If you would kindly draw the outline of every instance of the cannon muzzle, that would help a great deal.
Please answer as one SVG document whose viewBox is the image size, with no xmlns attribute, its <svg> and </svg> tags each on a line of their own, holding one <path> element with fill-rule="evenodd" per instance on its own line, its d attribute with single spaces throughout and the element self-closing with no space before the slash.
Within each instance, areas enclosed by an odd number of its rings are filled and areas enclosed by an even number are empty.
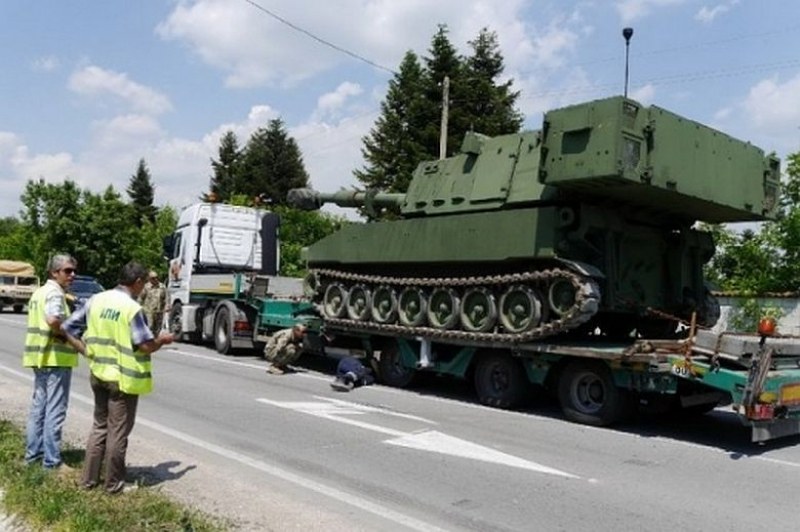
<svg viewBox="0 0 800 532">
<path fill-rule="evenodd" d="M 352 190 L 342 190 L 332 193 L 322 193 L 309 188 L 299 188 L 289 190 L 287 197 L 288 205 L 304 210 L 317 210 L 327 203 L 331 203 L 346 208 L 354 208 L 365 207 L 368 211 L 388 207 L 401 207 L 405 199 L 405 194 L 397 193 L 379 193 L 373 190 L 369 190 L 365 192 Z"/>
</svg>

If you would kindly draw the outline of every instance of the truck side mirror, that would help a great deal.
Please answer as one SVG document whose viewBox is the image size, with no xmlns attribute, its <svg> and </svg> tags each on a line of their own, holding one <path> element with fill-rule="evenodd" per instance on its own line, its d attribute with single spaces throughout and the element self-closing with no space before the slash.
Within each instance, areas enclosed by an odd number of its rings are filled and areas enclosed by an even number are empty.
<svg viewBox="0 0 800 532">
<path fill-rule="evenodd" d="M 165 261 L 172 258 L 174 251 L 174 247 L 175 235 L 171 234 L 163 238 L 162 245 L 163 252 Z"/>
</svg>

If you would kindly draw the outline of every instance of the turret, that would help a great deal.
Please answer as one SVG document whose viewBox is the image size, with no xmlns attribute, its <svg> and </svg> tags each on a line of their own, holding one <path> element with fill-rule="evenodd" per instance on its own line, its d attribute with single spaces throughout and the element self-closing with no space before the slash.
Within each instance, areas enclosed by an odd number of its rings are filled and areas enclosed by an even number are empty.
<svg viewBox="0 0 800 532">
<path fill-rule="evenodd" d="M 322 193 L 309 188 L 298 188 L 289 190 L 287 197 L 289 205 L 306 211 L 317 210 L 327 203 L 331 203 L 341 207 L 350 208 L 356 208 L 363 207 L 369 212 L 377 208 L 398 207 L 402 206 L 405 200 L 405 194 L 397 193 L 379 193 L 373 189 L 365 192 L 350 190 L 342 190 L 332 193 Z"/>
</svg>

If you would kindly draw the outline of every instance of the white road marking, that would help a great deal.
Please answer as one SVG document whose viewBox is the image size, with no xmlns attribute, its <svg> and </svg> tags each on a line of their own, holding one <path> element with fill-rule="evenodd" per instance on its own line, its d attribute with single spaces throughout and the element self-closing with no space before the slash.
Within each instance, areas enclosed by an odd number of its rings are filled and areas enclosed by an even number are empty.
<svg viewBox="0 0 800 532">
<path fill-rule="evenodd" d="M 269 475 L 294 484 L 372 514 L 406 528 L 422 532 L 445 532 L 442 528 L 373 502 L 352 493 L 348 493 L 325 485 L 292 472 L 264 462 L 171 428 L 137 415 L 136 423 L 186 443 L 263 472 Z M 71 391 L 69 398 L 93 407 L 95 401 L 91 398 Z M 0 369 L 19 377 L 32 381 L 31 375 L 0 365 Z"/>
<path fill-rule="evenodd" d="M 392 445 L 465 458 L 574 479 L 581 477 L 514 456 L 433 430 L 427 430 L 420 432 L 405 432 L 347 417 L 373 413 L 388 413 L 381 410 L 355 403 L 319 397 L 323 401 L 311 402 L 306 401 L 296 402 L 276 401 L 264 398 L 257 398 L 258 402 L 311 415 L 328 420 L 387 435 L 394 437 L 383 442 Z"/>
<path fill-rule="evenodd" d="M 362 392 L 368 393 L 372 391 L 400 395 L 412 395 L 423 401 L 443 403 L 463 408 L 483 411 L 497 416 L 512 417 L 518 420 L 534 420 L 538 423 L 545 423 L 561 425 L 572 425 L 566 420 L 538 415 L 532 412 L 521 412 L 509 410 L 504 410 L 444 397 L 416 394 L 412 391 L 376 385 L 363 388 Z M 656 441 L 698 449 L 730 457 L 733 453 L 739 457 L 792 467 L 800 468 L 800 462 L 796 462 L 768 457 L 761 454 L 757 455 L 733 452 L 711 445 L 703 444 L 657 435 L 642 435 L 586 425 L 581 428 L 588 431 L 596 431 L 621 437 Z M 261 370 L 265 369 L 265 364 L 255 364 L 223 358 L 219 355 L 207 355 L 184 350 L 172 346 L 161 349 L 189 357 L 194 357 L 216 363 L 232 364 Z M 309 373 L 294 373 L 280 378 L 304 378 L 328 382 L 331 377 Z M 24 322 L 0 317 L 0 322 L 5 322 L 24 326 Z M 0 369 L 13 372 L 10 368 L 0 365 Z M 28 379 L 29 375 L 14 372 Z"/>
</svg>

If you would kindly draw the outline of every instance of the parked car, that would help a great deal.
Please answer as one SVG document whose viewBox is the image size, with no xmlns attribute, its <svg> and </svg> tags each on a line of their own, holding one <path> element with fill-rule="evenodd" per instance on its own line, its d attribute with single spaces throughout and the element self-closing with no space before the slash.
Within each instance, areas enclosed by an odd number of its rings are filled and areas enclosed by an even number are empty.
<svg viewBox="0 0 800 532">
<path fill-rule="evenodd" d="M 67 292 L 67 299 L 75 309 L 81 308 L 92 295 L 106 290 L 94 277 L 86 275 L 76 275 L 72 283 Z"/>
</svg>

